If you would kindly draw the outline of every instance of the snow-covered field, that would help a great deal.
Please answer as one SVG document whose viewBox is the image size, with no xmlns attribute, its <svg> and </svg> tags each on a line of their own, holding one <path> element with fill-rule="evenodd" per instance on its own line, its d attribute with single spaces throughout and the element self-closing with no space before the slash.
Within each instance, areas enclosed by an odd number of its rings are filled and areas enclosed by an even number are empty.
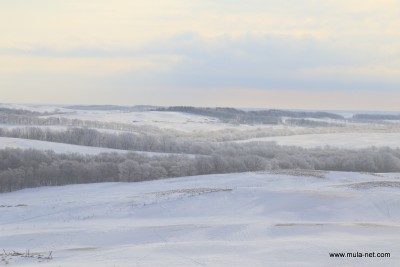
<svg viewBox="0 0 400 267">
<path fill-rule="evenodd" d="M 160 153 L 155 152 L 133 151 L 114 149 L 108 148 L 94 147 L 66 144 L 26 139 L 16 138 L 0 137 L 0 149 L 8 148 L 31 149 L 35 149 L 44 151 L 47 150 L 51 150 L 57 153 L 74 153 L 92 155 L 96 155 L 102 153 L 113 153 L 111 152 L 121 153 L 136 152 L 134 153 L 142 154 L 148 156 L 160 156 L 179 155 L 183 155 L 191 157 L 194 157 L 194 155 L 186 154 Z"/>
<path fill-rule="evenodd" d="M 187 177 L 136 183 L 108 183 L 27 189 L 15 192 L 0 194 L 0 266 L 116 266 L 283 266 L 400 266 L 400 174 L 370 174 L 292 170 L 272 173 L 246 173 Z M 66 114 L 48 115 L 73 119 L 126 123 L 134 125 L 148 125 L 190 132 L 203 132 L 226 129 L 252 130 L 257 128 L 297 132 L 301 133 L 304 128 L 280 125 L 276 126 L 264 126 L 236 125 L 222 123 L 213 118 L 177 112 L 139 111 L 130 112 L 116 111 L 73 110 L 54 105 L 15 105 L 11 107 L 44 112 L 58 110 Z M 400 147 L 400 133 L 393 132 L 389 133 L 333 133 L 270 137 L 244 140 L 239 142 L 262 141 L 274 141 L 279 144 L 307 147 L 322 147 L 327 145 L 342 148 L 359 148 L 378 146 Z M 128 151 L 12 138 L 0 137 L 0 149 L 11 148 L 50 150 L 60 153 L 98 154 L 104 152 L 126 153 Z M 331 258 L 328 253 L 378 252 L 391 253 L 391 258 Z M 65 126 L 40 126 L 58 130 L 66 130 Z M 145 152 L 136 152 L 151 156 L 172 154 Z M 24 126 L 5 125 L 10 129 Z"/>
<path fill-rule="evenodd" d="M 72 119 L 89 120 L 107 122 L 123 123 L 137 125 L 150 125 L 162 128 L 171 128 L 184 131 L 204 130 L 205 128 L 209 130 L 216 130 L 225 128 L 231 126 L 231 125 L 220 123 L 217 119 L 209 117 L 185 113 L 177 112 L 144 111 L 135 111 L 131 112 L 117 111 L 105 111 L 82 110 L 78 111 L 75 111 L 63 114 L 52 115 L 48 117 L 60 117 Z"/>
<path fill-rule="evenodd" d="M 187 132 L 192 132 L 196 131 L 200 132 L 224 130 L 224 129 L 249 130 L 259 128 L 267 128 L 265 129 L 275 128 L 282 129 L 283 125 L 257 125 L 253 126 L 249 125 L 239 125 L 227 123 L 223 123 L 216 118 L 180 112 L 141 111 L 102 110 L 77 110 L 66 108 L 60 105 L 34 104 L 4 104 L 0 103 L 0 108 L 20 109 L 38 112 L 53 112 L 57 111 L 61 113 L 44 116 L 42 118 L 54 117 L 84 120 L 130 124 L 140 126 L 144 125 L 176 130 Z M 38 126 L 42 128 L 61 129 L 64 126 Z M 24 127 L 26 126 L 6 125 L 1 125 L 1 127 L 12 128 Z M 107 131 L 112 132 L 111 130 L 96 129 L 100 131 Z"/>
<path fill-rule="evenodd" d="M 307 148 L 316 147 L 323 147 L 328 145 L 334 147 L 356 149 L 374 146 L 379 147 L 385 147 L 400 148 L 400 133 L 334 133 L 332 134 L 310 134 L 304 135 L 282 136 L 260 138 L 256 138 L 239 141 L 240 143 L 257 141 L 276 142 L 280 145 L 299 146 Z"/>
<path fill-rule="evenodd" d="M 53 117 L 84 120 L 130 124 L 140 126 L 145 125 L 187 132 L 202 132 L 224 130 L 228 129 L 239 130 L 256 130 L 263 129 L 266 131 L 273 129 L 284 129 L 296 132 L 304 130 L 304 127 L 293 126 L 289 125 L 256 125 L 240 124 L 224 123 L 213 117 L 204 116 L 181 112 L 166 112 L 146 110 L 127 111 L 119 110 L 77 110 L 58 105 L 34 104 L 0 104 L 0 107 L 17 109 L 21 109 L 40 112 L 53 112 L 57 111 L 58 113 L 45 116 L 41 116 L 42 118 Z M 337 120 L 326 118 L 322 119 L 308 118 L 306 119 L 320 122 L 324 122 L 349 126 L 366 126 L 370 123 L 354 123 L 347 121 Z M 390 121 L 390 124 L 398 124 L 397 121 Z M 45 126 L 52 128 L 58 126 Z M 9 125 L 5 126 L 2 127 L 14 127 Z M 103 131 L 108 131 L 110 130 L 97 129 Z M 341 113 L 337 111 L 332 113 Z M 285 120 L 289 118 L 282 118 Z"/>
<path fill-rule="evenodd" d="M 16 109 L 21 109 L 40 112 L 52 112 L 56 111 L 63 112 L 63 114 L 57 114 L 46 116 L 42 116 L 43 118 L 50 117 L 59 117 L 71 119 L 88 120 L 106 122 L 124 123 L 138 125 L 150 125 L 162 128 L 170 128 L 185 131 L 208 130 L 216 130 L 234 127 L 233 125 L 221 123 L 217 119 L 210 117 L 191 114 L 178 112 L 141 111 L 129 111 L 109 110 L 105 111 L 99 110 L 75 110 L 56 105 L 12 104 L 0 104 L 0 107 Z"/>
<path fill-rule="evenodd" d="M 400 174 L 377 175 L 352 173 L 333 173 L 292 171 L 287 173 L 250 173 L 200 176 L 136 183 L 110 183 L 27 189 L 15 192 L 0 194 L 0 248 L 7 252 L 40 253 L 46 258 L 52 250 L 52 259 L 37 259 L 38 257 L 5 256 L 9 266 L 208 266 L 306 266 L 400 266 Z M 391 252 L 391 258 L 329 258 L 329 252 Z"/>
</svg>

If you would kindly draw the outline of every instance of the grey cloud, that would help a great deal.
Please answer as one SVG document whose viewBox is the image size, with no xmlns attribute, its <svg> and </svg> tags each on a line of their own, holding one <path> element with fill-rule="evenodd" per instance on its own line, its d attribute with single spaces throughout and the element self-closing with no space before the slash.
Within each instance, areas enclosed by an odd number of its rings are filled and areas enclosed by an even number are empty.
<svg viewBox="0 0 400 267">
<path fill-rule="evenodd" d="M 309 36 L 298 37 L 281 35 L 272 35 L 258 36 L 250 35 L 239 38 L 232 38 L 224 36 L 211 40 L 207 40 L 195 34 L 186 34 L 149 45 L 139 53 L 146 54 L 170 54 L 183 56 L 184 60 L 165 73 L 151 74 L 147 75 L 152 81 L 156 80 L 160 85 L 172 87 L 224 88 L 267 88 L 323 90 L 336 89 L 380 89 L 384 88 L 391 90 L 398 88 L 399 83 L 388 81 L 383 77 L 374 80 L 370 78 L 365 80 L 359 77 L 343 77 L 339 75 L 335 77 L 307 77 L 301 74 L 303 70 L 328 67 L 362 67 L 372 64 L 387 64 L 387 59 L 385 55 L 378 55 L 342 45 L 336 45 L 330 40 L 319 40 Z M 133 72 L 128 80 L 137 81 Z"/>
<path fill-rule="evenodd" d="M 131 58 L 151 56 L 179 56 L 183 60 L 170 66 L 169 70 L 159 70 L 133 71 L 104 78 L 109 85 L 116 84 L 123 86 L 186 88 L 247 88 L 327 90 L 336 89 L 367 89 L 371 90 L 382 89 L 393 90 L 398 89 L 400 83 L 396 81 L 390 81 L 378 75 L 374 78 L 369 77 L 345 75 L 309 76 L 302 75 L 304 70 L 334 67 L 356 68 L 371 65 L 388 66 L 390 54 L 374 53 L 373 47 L 365 49 L 356 49 L 360 46 L 351 43 L 335 42 L 337 40 L 319 39 L 309 36 L 271 35 L 247 35 L 236 38 L 225 36 L 209 39 L 203 38 L 195 32 L 189 32 L 166 39 L 157 40 L 137 49 L 101 50 L 83 48 L 67 51 L 57 51 L 42 47 L 26 51 L 20 50 L 3 50 L 1 54 L 16 54 L 55 57 L 124 57 Z"/>
</svg>

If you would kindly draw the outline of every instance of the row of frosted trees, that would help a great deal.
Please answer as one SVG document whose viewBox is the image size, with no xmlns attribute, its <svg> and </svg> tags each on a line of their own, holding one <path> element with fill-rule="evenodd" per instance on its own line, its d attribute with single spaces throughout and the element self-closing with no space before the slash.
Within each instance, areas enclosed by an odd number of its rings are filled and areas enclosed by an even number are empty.
<svg viewBox="0 0 400 267">
<path fill-rule="evenodd" d="M 356 151 L 327 148 L 323 149 L 303 149 L 295 147 L 283 147 L 272 145 L 268 147 L 253 144 L 245 147 L 237 146 L 226 147 L 215 151 L 209 155 L 201 155 L 193 157 L 171 155 L 167 156 L 154 156 L 150 157 L 133 153 L 126 154 L 106 153 L 97 155 L 59 154 L 49 151 L 6 149 L 0 150 L 0 192 L 11 191 L 30 187 L 63 185 L 68 184 L 106 182 L 133 182 L 175 177 L 207 174 L 228 173 L 282 169 L 295 169 L 368 172 L 400 172 L 400 149 L 372 148 Z"/>
</svg>

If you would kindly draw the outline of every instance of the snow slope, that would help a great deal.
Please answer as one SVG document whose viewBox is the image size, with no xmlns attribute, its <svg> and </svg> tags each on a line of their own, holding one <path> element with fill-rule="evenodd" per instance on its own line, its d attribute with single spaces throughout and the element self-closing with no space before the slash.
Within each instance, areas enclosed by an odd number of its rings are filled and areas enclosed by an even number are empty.
<svg viewBox="0 0 400 267">
<path fill-rule="evenodd" d="M 125 153 L 132 152 L 142 154 L 148 156 L 159 156 L 182 155 L 192 157 L 196 155 L 184 154 L 162 153 L 153 152 L 135 151 L 96 147 L 83 146 L 67 144 L 25 139 L 17 138 L 0 137 L 0 149 L 9 148 L 29 149 L 46 150 L 50 150 L 56 153 L 74 153 L 92 155 L 96 155 L 102 153 L 110 153 L 114 152 L 119 153 Z"/>
<path fill-rule="evenodd" d="M 211 129 L 219 129 L 228 126 L 219 122 L 217 119 L 209 117 L 185 113 L 177 112 L 144 111 L 135 111 L 131 112 L 121 111 L 107 111 L 85 110 L 78 110 L 80 111 L 75 111 L 64 114 L 60 114 L 42 117 L 61 117 L 71 119 L 89 120 L 107 122 L 124 123 L 138 125 L 150 125 L 165 128 L 172 128 L 178 130 L 189 131 L 205 129 L 204 127 Z"/>
<path fill-rule="evenodd" d="M 256 138 L 239 141 L 241 143 L 258 141 L 269 142 L 276 142 L 280 145 L 299 146 L 307 148 L 316 147 L 323 147 L 328 145 L 334 147 L 356 149 L 369 147 L 373 146 L 380 147 L 386 146 L 394 148 L 400 147 L 400 133 L 336 133 L 332 134 L 310 134 L 304 135 L 282 136 L 260 138 Z"/>
<path fill-rule="evenodd" d="M 370 174 L 307 172 L 294 171 L 287 173 L 250 173 L 200 176 L 136 183 L 110 183 L 27 189 L 16 192 L 0 194 L 0 249 L 7 251 L 36 252 L 45 255 L 52 251 L 52 260 L 30 258 L 8 256 L 9 266 L 142 266 L 286 266 L 306 266 L 400 266 L 400 174 L 374 175 Z M 391 252 L 391 258 L 329 258 L 329 252 L 358 252 Z"/>
<path fill-rule="evenodd" d="M 76 110 L 65 108 L 59 105 L 33 104 L 4 104 L 0 103 L 0 107 L 26 110 L 42 112 L 52 112 L 56 111 L 63 112 L 63 114 L 57 114 L 46 116 L 42 116 L 43 118 L 52 117 L 59 117 L 71 119 L 87 120 L 109 122 L 124 123 L 138 125 L 150 125 L 163 128 L 167 128 L 191 132 L 195 130 L 215 130 L 228 128 L 233 126 L 229 124 L 220 123 L 218 119 L 210 117 L 186 113 L 176 112 L 143 111 L 129 111 L 109 110 L 105 111 L 99 110 Z"/>
</svg>

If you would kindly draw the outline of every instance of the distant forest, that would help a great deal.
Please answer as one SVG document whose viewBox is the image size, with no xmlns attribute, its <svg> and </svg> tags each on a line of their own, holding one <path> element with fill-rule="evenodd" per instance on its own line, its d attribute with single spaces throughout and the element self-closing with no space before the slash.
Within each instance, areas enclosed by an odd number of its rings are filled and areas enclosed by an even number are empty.
<svg viewBox="0 0 400 267">
<path fill-rule="evenodd" d="M 63 108 L 65 108 L 75 110 L 88 110 L 107 111 L 145 111 L 154 109 L 158 107 L 156 107 L 148 105 L 142 105 L 128 106 L 108 105 L 75 105 L 71 106 L 67 106 Z"/>
<path fill-rule="evenodd" d="M 19 109 L 9 108 L 0 107 L 0 115 L 17 115 L 36 116 L 45 116 L 58 114 L 62 114 L 62 113 L 58 111 L 50 112 L 40 112 L 27 110 L 23 109 Z"/>
<path fill-rule="evenodd" d="M 43 113 L 37 112 L 21 109 L 16 109 L 4 108 L 0 107 L 0 115 L 11 115 L 9 114 L 18 115 L 23 115 L 38 116 L 43 115 Z"/>
<path fill-rule="evenodd" d="M 384 114 L 357 114 L 353 116 L 354 121 L 355 120 L 365 120 L 369 121 L 382 120 L 400 120 L 400 115 Z"/>
<path fill-rule="evenodd" d="M 313 112 L 297 111 L 279 110 L 273 109 L 269 110 L 249 111 L 245 111 L 237 109 L 231 108 L 202 108 L 186 106 L 176 106 L 174 107 L 158 108 L 157 111 L 176 112 L 183 112 L 193 114 L 206 116 L 213 117 L 217 118 L 224 122 L 246 124 L 282 124 L 282 117 L 295 118 L 327 118 L 340 120 L 344 120 L 344 117 L 337 114 L 330 113 L 326 112 Z"/>
</svg>

